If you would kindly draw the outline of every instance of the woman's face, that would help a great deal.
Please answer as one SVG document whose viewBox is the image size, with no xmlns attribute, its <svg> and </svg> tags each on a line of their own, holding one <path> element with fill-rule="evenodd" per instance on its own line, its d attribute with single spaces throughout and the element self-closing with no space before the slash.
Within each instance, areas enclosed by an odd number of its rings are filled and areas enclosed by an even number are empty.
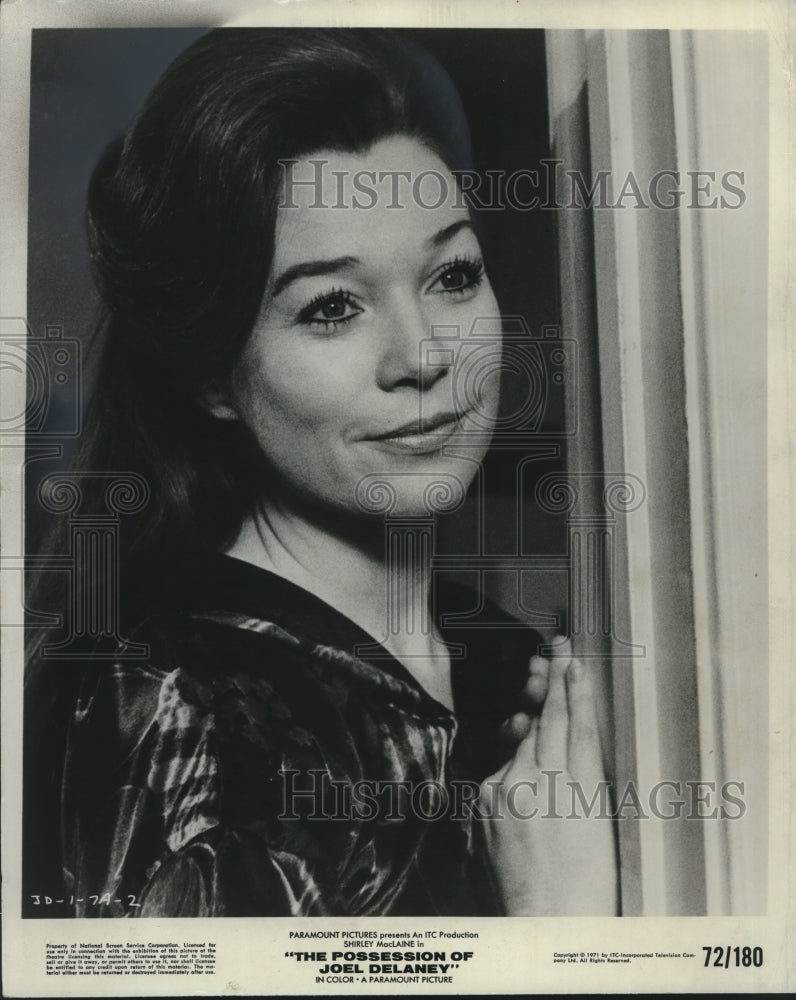
<svg viewBox="0 0 796 1000">
<path fill-rule="evenodd" d="M 234 371 L 226 415 L 238 417 L 253 431 L 277 481 L 303 498 L 349 512 L 362 510 L 356 491 L 377 480 L 390 484 L 397 497 L 394 513 L 423 513 L 425 491 L 434 482 L 469 484 L 485 452 L 498 405 L 500 349 L 498 307 L 484 269 L 480 247 L 453 176 L 434 152 L 407 136 L 383 139 L 362 155 L 323 150 L 294 164 L 285 175 L 286 189 L 278 212 L 273 269 L 260 317 Z M 472 366 L 474 321 L 482 357 L 486 330 L 487 374 L 481 378 Z"/>
</svg>

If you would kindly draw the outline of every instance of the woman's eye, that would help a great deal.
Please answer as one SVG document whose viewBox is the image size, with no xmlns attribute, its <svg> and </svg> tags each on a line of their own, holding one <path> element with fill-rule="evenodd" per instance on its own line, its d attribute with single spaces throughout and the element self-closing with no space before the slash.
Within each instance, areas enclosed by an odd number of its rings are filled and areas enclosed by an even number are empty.
<svg viewBox="0 0 796 1000">
<path fill-rule="evenodd" d="M 311 325 L 319 325 L 326 330 L 349 322 L 363 311 L 356 303 L 350 294 L 342 290 L 336 290 L 329 293 L 325 293 L 314 298 L 299 314 L 299 323 Z"/>
<path fill-rule="evenodd" d="M 482 260 L 457 259 L 444 265 L 438 272 L 430 287 L 431 291 L 454 294 L 461 293 L 477 288 L 482 281 L 484 270 Z"/>
</svg>

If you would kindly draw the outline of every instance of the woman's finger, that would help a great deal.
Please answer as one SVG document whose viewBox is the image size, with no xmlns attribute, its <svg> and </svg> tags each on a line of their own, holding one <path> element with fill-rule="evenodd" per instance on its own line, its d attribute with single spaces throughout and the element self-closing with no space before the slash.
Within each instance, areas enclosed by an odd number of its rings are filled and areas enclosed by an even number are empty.
<svg viewBox="0 0 796 1000">
<path fill-rule="evenodd" d="M 517 712 L 503 723 L 501 727 L 500 734 L 501 741 L 503 745 L 509 748 L 513 754 L 520 742 L 528 735 L 531 724 L 531 717 L 525 712 Z"/>
<path fill-rule="evenodd" d="M 578 659 L 572 659 L 566 675 L 566 688 L 569 718 L 568 747 L 568 765 L 571 776 L 579 781 L 598 782 L 603 776 L 603 771 L 598 727 L 595 708 L 594 691 L 591 674 Z"/>
<path fill-rule="evenodd" d="M 519 744 L 516 750 L 505 779 L 511 781 L 518 777 L 525 778 L 529 773 L 538 771 L 538 737 L 540 725 L 539 716 L 531 717 L 527 734 Z"/>
<path fill-rule="evenodd" d="M 527 705 L 532 714 L 538 714 L 542 707 L 547 696 L 549 680 L 549 661 L 542 656 L 533 656 L 529 664 L 529 675 L 523 691 L 523 700 Z"/>
<path fill-rule="evenodd" d="M 536 755 L 539 766 L 545 768 L 567 770 L 568 714 L 565 674 L 571 658 L 571 644 L 558 637 L 554 642 L 558 647 L 550 662 L 548 692 L 540 718 Z"/>
</svg>

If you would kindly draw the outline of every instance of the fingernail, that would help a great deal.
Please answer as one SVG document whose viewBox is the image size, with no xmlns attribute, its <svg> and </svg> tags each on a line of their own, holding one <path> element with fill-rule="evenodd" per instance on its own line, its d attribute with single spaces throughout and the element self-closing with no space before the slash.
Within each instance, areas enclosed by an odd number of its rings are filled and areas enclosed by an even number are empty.
<svg viewBox="0 0 796 1000">
<path fill-rule="evenodd" d="M 579 660 L 573 660 L 569 669 L 570 679 L 577 682 L 583 679 L 584 675 L 584 669 Z"/>
</svg>

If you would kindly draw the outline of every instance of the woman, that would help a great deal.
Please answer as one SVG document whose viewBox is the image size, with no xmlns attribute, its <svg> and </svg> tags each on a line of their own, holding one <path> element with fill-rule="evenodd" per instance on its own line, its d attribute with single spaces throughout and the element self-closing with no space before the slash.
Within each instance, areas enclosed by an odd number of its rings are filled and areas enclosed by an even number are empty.
<svg viewBox="0 0 796 1000">
<path fill-rule="evenodd" d="M 489 330 L 499 358 L 499 315 L 471 215 L 454 173 L 469 166 L 466 129 L 454 91 L 429 56 L 387 33 L 227 29 L 206 35 L 169 68 L 124 138 L 110 148 L 94 173 L 89 196 L 89 230 L 97 280 L 108 311 L 102 359 L 77 469 L 132 471 L 148 484 L 152 497 L 122 537 L 121 607 L 127 646 L 97 649 L 72 673 L 31 655 L 26 753 L 29 788 L 44 756 L 43 805 L 28 808 L 25 836 L 46 825 L 58 828 L 66 904 L 76 916 L 308 915 L 614 912 L 616 882 L 610 829 L 605 822 L 527 821 L 547 771 L 593 782 L 601 779 L 590 683 L 562 640 L 551 663 L 536 655 L 540 637 L 504 617 L 506 628 L 455 632 L 435 619 L 472 599 L 452 591 L 431 595 L 422 539 L 437 490 L 460 498 L 476 472 L 497 414 L 497 379 L 466 380 L 469 332 Z M 406 546 L 398 556 L 385 545 L 385 512 Z M 457 334 L 432 353 L 428 343 L 439 327 Z M 100 509 L 88 479 L 82 512 Z M 57 825 L 45 798 L 60 786 Z M 31 850 L 31 892 L 42 855 Z"/>
</svg>

